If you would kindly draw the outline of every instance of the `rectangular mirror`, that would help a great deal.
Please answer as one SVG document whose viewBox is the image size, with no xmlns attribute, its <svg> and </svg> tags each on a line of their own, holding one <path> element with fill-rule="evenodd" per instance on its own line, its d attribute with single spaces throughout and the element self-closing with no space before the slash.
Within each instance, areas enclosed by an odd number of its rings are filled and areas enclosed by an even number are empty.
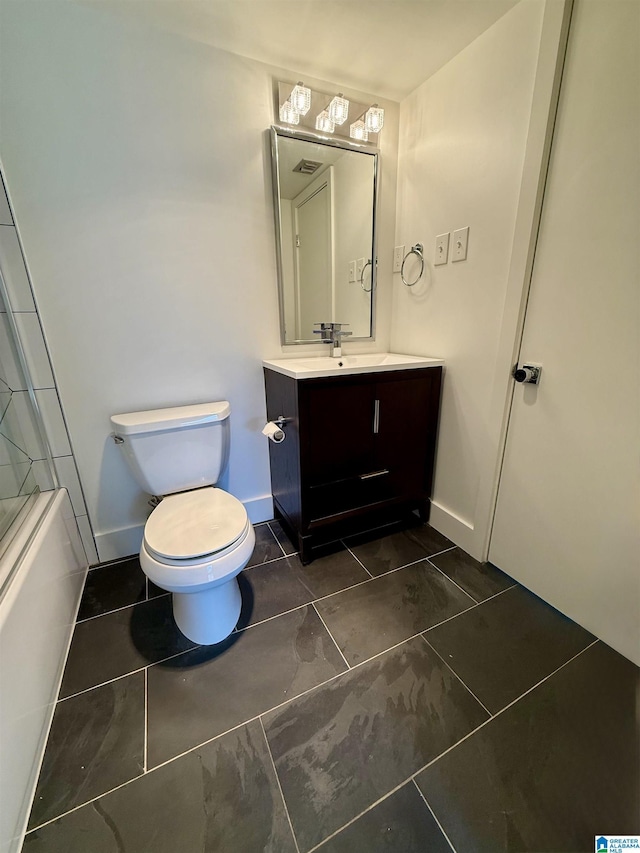
<svg viewBox="0 0 640 853">
<path fill-rule="evenodd" d="M 281 332 L 282 344 L 318 343 L 318 336 L 313 334 L 314 325 L 323 322 L 344 323 L 352 334 L 348 341 L 372 338 L 374 333 L 374 310 L 376 283 L 376 218 L 379 161 L 377 150 L 343 140 L 323 138 L 278 127 L 271 127 L 272 160 Z"/>
</svg>

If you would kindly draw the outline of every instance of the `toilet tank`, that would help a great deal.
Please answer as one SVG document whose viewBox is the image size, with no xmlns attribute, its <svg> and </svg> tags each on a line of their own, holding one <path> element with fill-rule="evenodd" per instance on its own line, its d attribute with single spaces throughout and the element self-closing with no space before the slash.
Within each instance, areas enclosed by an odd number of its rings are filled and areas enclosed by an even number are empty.
<svg viewBox="0 0 640 853">
<path fill-rule="evenodd" d="M 146 492 L 159 496 L 215 484 L 227 465 L 229 449 L 229 424 L 230 406 L 227 401 L 209 403 L 115 415 L 111 417 L 116 442 L 121 446 L 134 477 Z"/>
</svg>

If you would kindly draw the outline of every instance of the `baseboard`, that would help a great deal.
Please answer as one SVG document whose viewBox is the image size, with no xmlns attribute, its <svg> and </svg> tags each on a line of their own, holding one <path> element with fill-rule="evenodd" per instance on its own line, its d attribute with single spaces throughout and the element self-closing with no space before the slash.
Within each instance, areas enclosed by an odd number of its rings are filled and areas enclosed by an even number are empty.
<svg viewBox="0 0 640 853">
<path fill-rule="evenodd" d="M 129 527 L 95 534 L 96 545 L 100 562 L 106 562 L 139 553 L 143 537 L 144 525 L 136 525 Z M 273 502 L 271 494 L 243 501 L 247 513 L 252 524 L 256 524 L 273 518 Z"/>
<path fill-rule="evenodd" d="M 457 516 L 452 512 L 432 500 L 429 521 L 430 525 L 451 540 L 457 545 L 476 559 L 483 558 L 478 549 L 477 534 L 473 525 Z"/>
</svg>

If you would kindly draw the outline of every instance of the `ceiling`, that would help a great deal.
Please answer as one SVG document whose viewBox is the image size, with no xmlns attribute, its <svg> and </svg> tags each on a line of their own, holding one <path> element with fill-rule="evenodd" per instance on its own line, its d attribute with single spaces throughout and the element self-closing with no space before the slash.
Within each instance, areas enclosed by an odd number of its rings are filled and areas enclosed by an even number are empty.
<svg viewBox="0 0 640 853">
<path fill-rule="evenodd" d="M 519 0 L 86 0 L 92 6 L 247 57 L 345 87 L 400 101 L 512 8 Z"/>
</svg>

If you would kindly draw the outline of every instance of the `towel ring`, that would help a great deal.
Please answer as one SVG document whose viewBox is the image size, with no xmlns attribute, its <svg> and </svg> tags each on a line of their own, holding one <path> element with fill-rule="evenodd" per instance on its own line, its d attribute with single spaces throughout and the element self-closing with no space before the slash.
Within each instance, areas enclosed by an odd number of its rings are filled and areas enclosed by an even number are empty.
<svg viewBox="0 0 640 853">
<path fill-rule="evenodd" d="M 363 267 L 360 278 L 360 285 L 364 292 L 369 293 L 373 290 L 373 279 L 371 282 L 371 288 L 366 288 L 364 284 L 364 276 L 367 266 L 372 265 L 372 275 L 373 273 L 373 265 L 371 260 L 367 260 Z"/>
<path fill-rule="evenodd" d="M 404 257 L 402 263 L 400 272 L 402 281 L 405 286 L 410 287 L 414 286 L 421 278 L 423 274 L 425 261 L 424 262 L 423 248 L 423 244 L 417 242 Z M 404 268 L 407 258 L 414 253 L 420 260 L 421 265 L 419 273 L 414 281 L 412 282 L 407 281 L 404 276 Z"/>
</svg>

